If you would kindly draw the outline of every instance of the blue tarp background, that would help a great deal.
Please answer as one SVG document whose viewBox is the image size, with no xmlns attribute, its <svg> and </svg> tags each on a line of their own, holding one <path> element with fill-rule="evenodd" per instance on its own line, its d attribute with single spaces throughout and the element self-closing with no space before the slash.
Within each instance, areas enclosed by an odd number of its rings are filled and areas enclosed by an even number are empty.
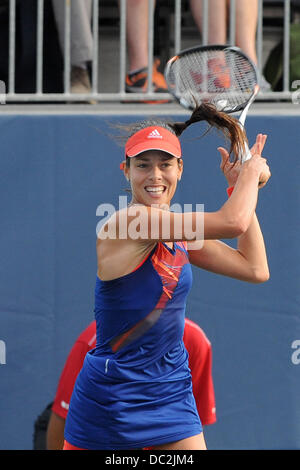
<svg viewBox="0 0 300 470">
<path fill-rule="evenodd" d="M 1 158 L 0 183 L 0 339 L 6 347 L 5 363 L 0 363 L 0 449 L 32 449 L 33 422 L 48 402 L 52 400 L 64 361 L 75 339 L 93 318 L 93 298 L 96 269 L 95 243 L 98 205 L 106 202 L 118 206 L 118 195 L 125 195 L 126 182 L 118 168 L 122 157 L 122 150 L 107 134 L 112 132 L 106 122 L 132 122 L 142 117 L 129 117 L 58 115 L 1 115 L 0 120 L 0 140 Z M 213 370 L 217 407 L 217 423 L 205 429 L 209 449 L 300 449 L 300 364 L 292 362 L 292 354 L 300 358 L 292 347 L 293 341 L 300 340 L 299 255 L 299 170 L 300 118 L 283 116 L 248 116 L 247 131 L 251 143 L 258 131 L 269 134 L 264 154 L 269 160 L 272 176 L 268 186 L 260 191 L 257 211 L 265 237 L 272 279 L 262 285 L 250 285 L 194 269 L 193 289 L 188 302 L 187 315 L 202 327 L 211 341 L 213 349 Z M 204 133 L 204 127 L 194 124 L 183 136 L 185 172 L 176 195 L 176 203 L 204 203 L 207 211 L 217 210 L 226 198 L 226 183 L 219 169 L 219 155 L 216 149 L 223 142 L 219 135 L 212 133 L 199 140 L 194 138 Z"/>
</svg>

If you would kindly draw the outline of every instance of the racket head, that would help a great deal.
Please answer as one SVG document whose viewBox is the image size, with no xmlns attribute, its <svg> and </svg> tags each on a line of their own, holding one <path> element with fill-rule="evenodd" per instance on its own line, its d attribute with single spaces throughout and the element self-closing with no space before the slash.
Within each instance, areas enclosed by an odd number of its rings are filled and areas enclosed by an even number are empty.
<svg viewBox="0 0 300 470">
<path fill-rule="evenodd" d="M 207 102 L 215 105 L 218 110 L 228 113 L 233 113 L 243 110 L 251 99 L 255 92 L 258 86 L 258 74 L 256 66 L 240 48 L 234 46 L 218 45 L 210 45 L 206 46 L 199 46 L 183 50 L 169 60 L 166 65 L 164 73 L 169 92 L 173 95 L 178 102 L 186 109 L 193 110 L 203 102 Z"/>
</svg>

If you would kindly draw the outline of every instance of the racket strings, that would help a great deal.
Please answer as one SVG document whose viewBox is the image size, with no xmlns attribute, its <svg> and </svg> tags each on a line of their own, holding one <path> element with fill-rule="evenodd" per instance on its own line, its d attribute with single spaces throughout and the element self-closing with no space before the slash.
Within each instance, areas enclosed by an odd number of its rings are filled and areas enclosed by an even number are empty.
<svg viewBox="0 0 300 470">
<path fill-rule="evenodd" d="M 214 50 L 190 52 L 181 56 L 171 64 L 166 78 L 169 85 L 176 95 L 187 102 L 191 108 L 195 108 L 195 101 L 199 104 L 200 102 L 207 101 L 214 104 L 220 109 L 227 112 L 233 112 L 238 109 L 249 100 L 253 92 L 254 87 L 257 82 L 256 73 L 252 65 L 247 58 L 231 49 L 226 50 Z"/>
</svg>

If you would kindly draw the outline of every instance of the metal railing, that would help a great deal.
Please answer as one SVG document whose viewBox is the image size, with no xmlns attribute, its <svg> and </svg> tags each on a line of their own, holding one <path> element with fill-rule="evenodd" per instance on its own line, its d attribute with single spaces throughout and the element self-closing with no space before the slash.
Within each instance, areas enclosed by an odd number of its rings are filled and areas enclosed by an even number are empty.
<svg viewBox="0 0 300 470">
<path fill-rule="evenodd" d="M 99 63 L 99 43 L 101 46 L 101 39 L 99 33 L 99 16 L 101 19 L 101 0 L 92 0 L 92 18 L 93 56 L 91 66 L 91 92 L 87 94 L 76 94 L 70 93 L 70 77 L 71 63 L 70 58 L 71 0 L 61 0 L 65 5 L 64 54 L 63 93 L 43 93 L 43 63 L 44 33 L 44 0 L 37 0 L 36 61 L 36 89 L 34 93 L 15 93 L 16 70 L 15 66 L 16 54 L 16 0 L 9 0 L 9 23 L 8 82 L 6 86 L 6 102 L 82 102 L 93 100 L 97 102 L 122 102 L 132 99 L 132 93 L 126 93 L 125 84 L 127 61 L 126 30 L 126 0 L 119 0 L 119 70 L 113 72 L 119 74 L 119 90 L 113 93 L 109 92 L 99 92 L 101 85 L 101 78 L 98 73 Z M 291 0 L 284 0 L 283 37 L 283 91 L 260 93 L 258 99 L 271 100 L 278 99 L 287 100 L 291 98 L 289 79 L 289 66 L 290 52 L 289 47 L 291 4 Z M 173 11 L 169 11 L 174 24 L 172 29 L 174 50 L 169 53 L 174 54 L 182 48 L 182 0 L 173 0 Z M 154 39 L 154 0 L 148 0 L 149 18 L 148 39 L 148 76 L 151 75 L 153 63 Z M 263 0 L 258 0 L 257 48 L 258 66 L 262 70 L 264 40 L 263 35 Z M 166 93 L 153 93 L 152 84 L 149 79 L 147 92 L 143 93 L 134 93 L 134 101 L 170 99 L 170 95 Z M 229 15 L 229 44 L 235 44 L 235 4 L 237 0 L 231 0 Z M 203 45 L 208 41 L 208 0 L 203 0 L 203 15 L 201 39 Z"/>
</svg>

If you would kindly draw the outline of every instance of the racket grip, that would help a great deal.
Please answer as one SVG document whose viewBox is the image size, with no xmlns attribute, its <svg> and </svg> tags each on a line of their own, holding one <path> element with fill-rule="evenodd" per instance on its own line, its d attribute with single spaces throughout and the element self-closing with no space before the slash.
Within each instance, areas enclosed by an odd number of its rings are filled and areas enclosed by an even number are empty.
<svg viewBox="0 0 300 470">
<path fill-rule="evenodd" d="M 245 143 L 245 147 L 244 152 L 240 154 L 240 159 L 242 163 L 246 162 L 248 160 L 252 157 L 252 155 L 248 146 L 246 142 Z"/>
<path fill-rule="evenodd" d="M 247 144 L 245 142 L 245 151 L 244 153 L 240 155 L 241 162 L 242 164 L 244 163 L 252 157 L 252 155 L 249 148 Z M 262 184 L 263 183 L 259 182 L 258 187 L 260 188 Z"/>
</svg>

